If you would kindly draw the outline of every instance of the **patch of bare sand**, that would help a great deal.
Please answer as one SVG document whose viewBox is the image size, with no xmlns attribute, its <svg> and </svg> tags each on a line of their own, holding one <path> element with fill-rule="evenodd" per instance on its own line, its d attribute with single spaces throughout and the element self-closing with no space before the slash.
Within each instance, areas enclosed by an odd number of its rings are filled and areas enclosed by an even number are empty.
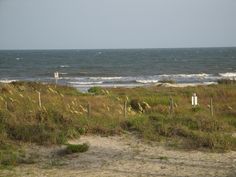
<svg viewBox="0 0 236 177">
<path fill-rule="evenodd" d="M 75 177 L 79 176 L 88 177 L 111 176 L 118 177 L 131 176 L 129 177 L 140 176 L 189 176 L 219 176 L 221 177 L 226 176 L 231 177 L 236 176 L 236 152 L 220 153 L 211 153 L 195 151 L 181 151 L 169 150 L 166 148 L 155 143 L 149 144 L 144 143 L 140 140 L 130 135 L 124 135 L 120 136 L 109 137 L 91 136 L 83 136 L 78 140 L 74 140 L 70 142 L 76 144 L 85 142 L 90 144 L 90 150 L 82 154 L 75 154 L 63 156 L 59 156 L 56 152 L 65 147 L 44 147 L 32 146 L 28 151 L 32 153 L 37 153 L 36 158 L 37 162 L 35 164 L 21 165 L 11 170 L 3 170 L 0 172 L 0 176 L 34 176 L 39 177 L 43 176 L 52 177 Z"/>
</svg>

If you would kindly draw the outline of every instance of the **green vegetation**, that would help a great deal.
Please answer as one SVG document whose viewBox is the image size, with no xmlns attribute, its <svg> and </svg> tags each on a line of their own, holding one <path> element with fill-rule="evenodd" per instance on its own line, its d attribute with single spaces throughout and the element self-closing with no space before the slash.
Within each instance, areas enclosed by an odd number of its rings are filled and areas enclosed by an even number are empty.
<svg viewBox="0 0 236 177">
<path fill-rule="evenodd" d="M 141 138 L 158 141 L 164 141 L 170 146 L 181 148 L 198 149 L 208 149 L 218 151 L 236 150 L 236 138 L 231 136 L 236 130 L 236 85 L 228 84 L 219 84 L 221 85 L 201 86 L 196 87 L 176 88 L 158 86 L 146 88 L 138 88 L 128 89 L 118 88 L 109 90 L 114 95 L 121 97 L 127 97 L 131 99 L 130 103 L 131 107 L 134 112 L 129 114 L 129 119 L 123 121 L 121 125 L 123 129 L 137 133 Z M 191 97 L 193 93 L 197 93 L 199 100 L 199 106 L 194 108 L 191 105 Z M 141 103 L 143 102 L 147 103 L 151 107 L 142 112 L 140 111 Z M 170 112 L 170 98 L 173 98 L 174 102 L 173 113 Z M 211 115 L 210 106 L 211 97 L 213 99 L 214 115 Z"/>
<path fill-rule="evenodd" d="M 89 147 L 86 143 L 82 143 L 84 144 L 68 144 L 65 151 L 66 154 L 78 153 L 82 153 L 88 151 Z"/>
<path fill-rule="evenodd" d="M 179 148 L 202 149 L 207 149 L 218 151 L 236 150 L 236 138 L 231 135 L 236 132 L 236 84 L 223 84 L 207 86 L 176 88 L 157 86 L 141 88 L 114 88 L 110 89 L 92 88 L 89 90 L 89 94 L 84 94 L 73 88 L 64 86 L 58 86 L 51 84 L 43 84 L 31 82 L 16 82 L 9 84 L 0 84 L 0 164 L 4 165 L 13 165 L 19 163 L 22 155 L 25 154 L 17 148 L 22 142 L 26 142 L 36 143 L 41 145 L 50 144 L 66 144 L 68 139 L 79 137 L 82 134 L 99 134 L 105 136 L 119 134 L 125 131 L 129 131 L 134 133 L 146 140 L 162 141 L 171 147 Z M 191 97 L 193 93 L 197 93 L 200 105 L 194 110 L 191 105 Z M 213 99 L 214 111 L 213 117 L 209 108 L 211 98 Z M 173 98 L 174 103 L 172 112 L 169 110 L 170 98 Z M 127 101 L 127 115 L 124 119 L 124 101 Z M 89 104 L 91 108 L 90 116 L 88 119 L 87 105 Z M 40 92 L 41 100 L 41 108 L 39 102 L 39 97 L 38 92 Z"/>
<path fill-rule="evenodd" d="M 88 92 L 93 94 L 96 95 L 102 95 L 106 93 L 105 90 L 100 87 L 92 87 L 88 89 Z"/>
</svg>

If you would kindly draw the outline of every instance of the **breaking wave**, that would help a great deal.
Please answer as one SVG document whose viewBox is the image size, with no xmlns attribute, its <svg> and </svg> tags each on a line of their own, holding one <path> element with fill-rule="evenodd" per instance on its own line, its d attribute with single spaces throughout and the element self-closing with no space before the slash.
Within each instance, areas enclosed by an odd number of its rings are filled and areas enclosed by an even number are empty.
<svg viewBox="0 0 236 177">
<path fill-rule="evenodd" d="M 228 73 L 219 73 L 220 76 L 226 78 L 236 78 L 236 73 L 226 72 Z"/>
<path fill-rule="evenodd" d="M 16 80 L 11 80 L 5 79 L 7 80 L 0 80 L 0 83 L 10 83 L 18 81 Z"/>
</svg>

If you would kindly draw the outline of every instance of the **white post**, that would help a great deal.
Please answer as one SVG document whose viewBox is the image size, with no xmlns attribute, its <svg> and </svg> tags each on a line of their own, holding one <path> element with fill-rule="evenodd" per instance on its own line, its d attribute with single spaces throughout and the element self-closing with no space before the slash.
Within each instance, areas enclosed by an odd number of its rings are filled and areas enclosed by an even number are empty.
<svg viewBox="0 0 236 177">
<path fill-rule="evenodd" d="M 194 93 L 192 97 L 192 106 L 194 107 L 198 105 L 198 99 L 196 93 Z"/>
<path fill-rule="evenodd" d="M 59 73 L 57 72 L 55 72 L 54 75 L 55 81 L 57 85 L 57 81 L 59 78 Z"/>
</svg>

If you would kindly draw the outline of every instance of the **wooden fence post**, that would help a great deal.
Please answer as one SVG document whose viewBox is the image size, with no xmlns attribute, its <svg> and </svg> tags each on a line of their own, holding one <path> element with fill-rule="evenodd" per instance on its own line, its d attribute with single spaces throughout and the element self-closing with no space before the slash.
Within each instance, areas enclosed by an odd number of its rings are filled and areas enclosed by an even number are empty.
<svg viewBox="0 0 236 177">
<path fill-rule="evenodd" d="M 91 116 L 91 107 L 89 103 L 88 102 L 87 109 L 87 117 L 90 118 Z"/>
<path fill-rule="evenodd" d="M 124 113 L 124 117 L 126 120 L 127 116 L 127 101 L 124 101 L 124 109 L 123 107 Z"/>
<path fill-rule="evenodd" d="M 41 96 L 41 94 L 38 90 L 38 102 L 40 109 L 42 107 Z"/>
<path fill-rule="evenodd" d="M 214 110 L 213 103 L 213 99 L 211 97 L 210 102 L 210 109 L 212 117 L 214 116 Z"/>
<path fill-rule="evenodd" d="M 172 96 L 170 99 L 170 114 L 173 114 L 174 104 Z"/>
</svg>

